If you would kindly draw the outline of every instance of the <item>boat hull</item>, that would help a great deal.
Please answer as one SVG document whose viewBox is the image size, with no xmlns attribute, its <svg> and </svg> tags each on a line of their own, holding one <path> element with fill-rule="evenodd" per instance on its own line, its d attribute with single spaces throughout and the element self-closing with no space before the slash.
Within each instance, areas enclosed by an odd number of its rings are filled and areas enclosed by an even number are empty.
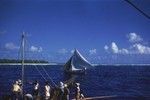
<svg viewBox="0 0 150 100">
<path fill-rule="evenodd" d="M 87 69 L 81 69 L 79 70 L 65 70 L 65 73 L 72 74 L 85 74 L 86 70 Z"/>
</svg>

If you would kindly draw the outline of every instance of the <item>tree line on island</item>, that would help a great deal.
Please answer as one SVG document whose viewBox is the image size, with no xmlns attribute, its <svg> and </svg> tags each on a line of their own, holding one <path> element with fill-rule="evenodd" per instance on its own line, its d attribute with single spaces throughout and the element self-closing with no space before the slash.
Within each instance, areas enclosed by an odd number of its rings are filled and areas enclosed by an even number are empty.
<svg viewBox="0 0 150 100">
<path fill-rule="evenodd" d="M 0 59 L 0 63 L 21 63 L 23 61 L 21 60 L 17 59 L 19 60 L 15 59 Z M 36 60 L 26 59 L 25 58 L 24 63 L 50 63 L 48 61 L 42 60 Z"/>
</svg>

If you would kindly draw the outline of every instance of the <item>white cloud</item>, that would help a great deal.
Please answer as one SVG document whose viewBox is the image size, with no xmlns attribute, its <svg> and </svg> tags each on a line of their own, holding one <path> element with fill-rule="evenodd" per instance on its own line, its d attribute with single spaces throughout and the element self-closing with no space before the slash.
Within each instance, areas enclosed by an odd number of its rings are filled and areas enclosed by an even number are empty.
<svg viewBox="0 0 150 100">
<path fill-rule="evenodd" d="M 41 47 L 40 46 L 38 51 L 41 52 L 43 51 L 43 48 Z"/>
<path fill-rule="evenodd" d="M 5 49 L 10 50 L 14 50 L 19 49 L 19 46 L 18 46 L 11 42 L 5 44 Z"/>
<path fill-rule="evenodd" d="M 61 48 L 63 49 L 58 50 L 58 53 L 65 54 L 68 52 L 65 48 Z"/>
<path fill-rule="evenodd" d="M 123 48 L 124 49 L 121 49 L 120 48 L 119 53 L 124 54 L 128 54 L 130 52 L 128 50 Z"/>
<path fill-rule="evenodd" d="M 91 49 L 93 50 L 89 50 L 90 55 L 92 55 L 97 53 L 97 50 L 95 49 Z"/>
<path fill-rule="evenodd" d="M 144 41 L 140 36 L 135 33 L 129 33 L 127 36 L 130 42 L 133 43 L 130 47 L 131 48 L 125 49 L 127 48 L 122 48 L 120 49 L 115 42 L 112 42 L 110 47 L 109 48 L 106 44 L 104 47 L 105 50 L 108 51 L 109 51 L 116 54 L 150 54 L 150 47 L 148 46 L 146 46 L 142 44 Z M 140 42 L 143 41 L 142 43 Z"/>
<path fill-rule="evenodd" d="M 122 49 L 119 49 L 119 47 L 117 46 L 117 44 L 114 42 L 111 43 L 111 46 L 109 47 L 107 45 L 104 46 L 104 48 L 106 51 L 110 50 L 112 53 L 115 53 L 115 54 L 128 54 L 129 52 L 127 49 L 123 48 Z M 109 49 L 110 48 L 110 49 Z"/>
<path fill-rule="evenodd" d="M 104 48 L 106 51 L 110 48 L 106 45 L 105 44 Z"/>
<path fill-rule="evenodd" d="M 118 54 L 150 54 L 150 47 L 148 46 L 143 45 L 139 43 L 134 44 L 128 49 L 124 49 L 126 48 L 119 49 L 119 48 L 115 42 L 112 42 L 111 44 L 111 48 L 109 50 L 113 53 Z M 104 49 L 107 50 L 108 50 L 108 49 Z M 108 48 L 109 48 L 109 47 L 108 46 Z"/>
<path fill-rule="evenodd" d="M 111 44 L 111 48 L 113 53 L 118 53 L 119 51 L 118 47 L 115 42 L 112 42 Z"/>
<path fill-rule="evenodd" d="M 140 38 L 142 37 L 140 36 L 135 33 L 129 33 L 127 36 L 127 37 L 129 40 L 129 41 L 133 43 L 142 41 L 144 39 Z"/>
<path fill-rule="evenodd" d="M 71 50 L 72 55 L 74 52 L 74 50 Z"/>
<path fill-rule="evenodd" d="M 30 50 L 33 52 L 34 52 L 38 51 L 38 48 L 34 46 L 31 46 Z"/>
<path fill-rule="evenodd" d="M 133 53 L 146 54 L 150 54 L 150 47 L 142 45 L 143 44 L 138 43 L 136 45 L 135 43 L 132 47 L 135 51 Z"/>
<path fill-rule="evenodd" d="M 43 51 L 42 47 L 31 46 L 30 49 L 30 51 L 35 52 L 42 52 Z"/>
</svg>

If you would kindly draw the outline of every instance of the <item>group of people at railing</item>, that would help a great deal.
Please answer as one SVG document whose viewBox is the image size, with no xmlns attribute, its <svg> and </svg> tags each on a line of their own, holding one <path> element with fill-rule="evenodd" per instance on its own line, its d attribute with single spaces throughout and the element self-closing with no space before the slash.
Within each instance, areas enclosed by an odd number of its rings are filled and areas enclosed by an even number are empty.
<svg viewBox="0 0 150 100">
<path fill-rule="evenodd" d="M 12 100 L 23 100 L 21 99 L 28 100 L 70 100 L 69 96 L 70 92 L 69 87 L 68 85 L 63 83 L 64 82 L 60 82 L 60 85 L 58 86 L 56 86 L 52 88 L 47 80 L 45 83 L 44 88 L 44 90 L 43 88 L 44 92 L 44 96 L 41 96 L 40 93 L 40 85 L 38 81 L 37 80 L 31 84 L 33 84 L 33 92 L 32 94 L 28 94 L 22 95 L 23 94 L 22 91 L 23 91 L 22 88 L 22 84 L 21 80 L 17 80 L 17 82 L 16 80 L 12 87 L 12 97 L 11 95 Z M 75 83 L 75 92 L 74 96 L 75 100 L 84 100 L 84 96 L 81 92 L 80 88 L 80 84 L 79 83 Z"/>
</svg>

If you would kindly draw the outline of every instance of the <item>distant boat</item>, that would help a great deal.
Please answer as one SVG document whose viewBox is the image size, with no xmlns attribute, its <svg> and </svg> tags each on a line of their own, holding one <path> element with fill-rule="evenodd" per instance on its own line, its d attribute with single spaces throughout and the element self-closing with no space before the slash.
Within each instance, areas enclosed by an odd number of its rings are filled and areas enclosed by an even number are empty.
<svg viewBox="0 0 150 100">
<path fill-rule="evenodd" d="M 76 48 L 73 54 L 69 60 L 68 60 L 64 66 L 64 71 L 67 73 L 79 74 L 80 73 L 85 73 L 86 69 L 90 67 L 92 67 L 92 65 L 81 55 L 77 49 Z"/>
</svg>

